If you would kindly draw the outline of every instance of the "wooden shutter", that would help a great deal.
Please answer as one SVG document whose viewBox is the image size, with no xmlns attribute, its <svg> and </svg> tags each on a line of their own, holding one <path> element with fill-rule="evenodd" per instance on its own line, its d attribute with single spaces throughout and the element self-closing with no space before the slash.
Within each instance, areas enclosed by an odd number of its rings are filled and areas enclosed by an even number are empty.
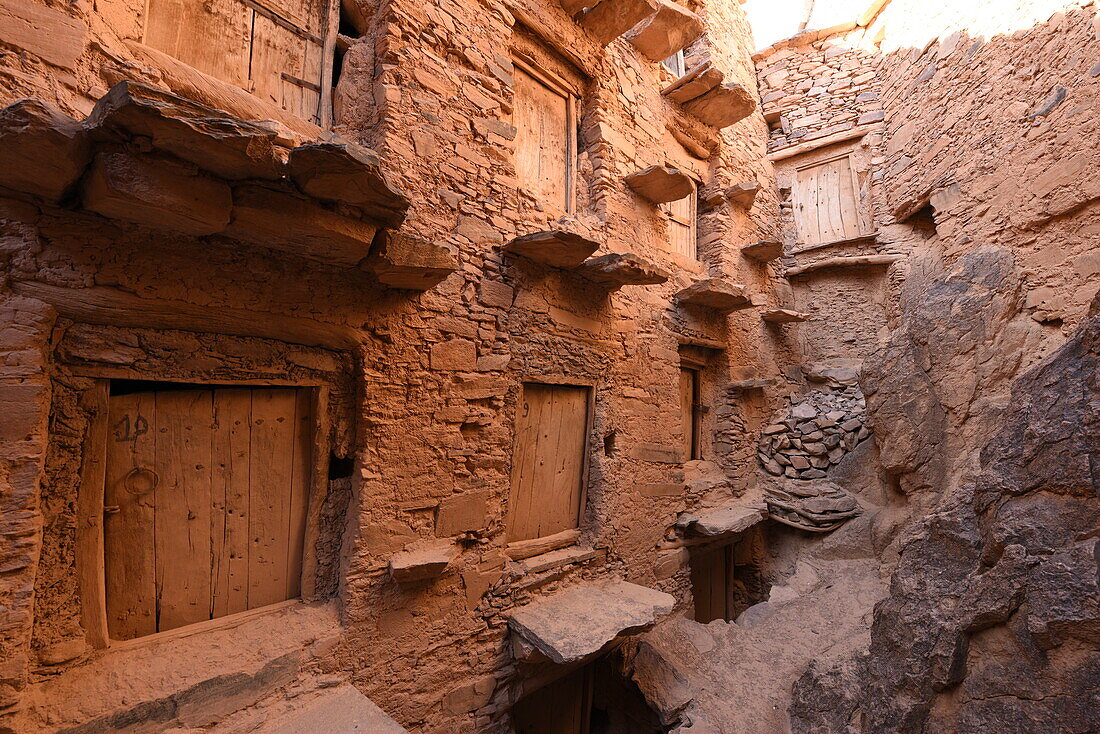
<svg viewBox="0 0 1100 734">
<path fill-rule="evenodd" d="M 328 0 L 149 0 L 144 42 L 207 74 L 247 90 L 287 111 L 306 119 L 315 119 L 319 111 L 322 76 L 323 37 L 327 31 Z"/>
<path fill-rule="evenodd" d="M 508 523 L 508 538 L 510 542 L 543 537 L 577 527 L 579 522 L 587 429 L 588 389 L 579 387 L 535 384 L 525 384 L 518 412 L 511 480 L 512 490 Z"/>
<path fill-rule="evenodd" d="M 827 160 L 797 169 L 793 194 L 795 207 L 794 211 L 800 239 L 804 244 L 813 245 L 848 239 L 860 236 L 864 230 L 859 200 L 859 190 L 849 154 Z"/>
<path fill-rule="evenodd" d="M 286 600 L 299 595 L 311 455 L 311 417 L 309 392 L 297 389 L 229 388 L 213 390 L 165 390 L 113 396 L 109 399 L 109 428 L 105 488 L 104 567 L 109 636 L 117 640 L 130 639 Z"/>
<path fill-rule="evenodd" d="M 693 550 L 690 557 L 692 591 L 696 621 L 704 624 L 718 619 L 729 620 L 730 598 L 731 549 L 730 545 L 700 547 Z"/>
<path fill-rule="evenodd" d="M 549 684 L 525 697 L 516 703 L 512 711 L 516 734 L 588 734 L 591 711 L 592 670 L 589 666 Z"/>
<path fill-rule="evenodd" d="M 660 205 L 661 209 L 665 212 L 668 218 L 670 247 L 671 251 L 692 259 L 697 259 L 697 243 L 696 231 L 697 209 L 697 197 L 693 186 L 692 194 L 682 199 Z"/>
<path fill-rule="evenodd" d="M 683 461 L 699 458 L 698 421 L 696 406 L 698 399 L 698 388 L 697 384 L 698 374 L 695 370 L 681 367 L 680 376 L 680 389 L 681 423 L 683 434 L 683 440 L 681 454 Z"/>
<path fill-rule="evenodd" d="M 564 212 L 572 211 L 572 181 L 576 143 L 573 116 L 573 97 L 560 88 L 550 85 L 518 65 L 515 70 L 513 119 L 517 131 L 515 143 L 515 160 L 519 186 L 545 205 Z"/>
</svg>

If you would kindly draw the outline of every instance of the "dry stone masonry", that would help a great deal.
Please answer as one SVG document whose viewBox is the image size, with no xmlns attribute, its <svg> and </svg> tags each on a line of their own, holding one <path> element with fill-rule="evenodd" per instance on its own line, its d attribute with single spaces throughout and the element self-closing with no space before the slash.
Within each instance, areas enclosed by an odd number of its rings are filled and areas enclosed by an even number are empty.
<svg viewBox="0 0 1100 734">
<path fill-rule="evenodd" d="M 771 422 L 762 429 L 757 455 L 761 465 L 768 474 L 803 480 L 823 479 L 831 467 L 837 464 L 862 441 L 872 434 L 866 423 L 866 401 L 858 386 L 853 384 L 837 390 L 818 390 L 792 401 L 789 408 L 776 414 Z"/>
</svg>

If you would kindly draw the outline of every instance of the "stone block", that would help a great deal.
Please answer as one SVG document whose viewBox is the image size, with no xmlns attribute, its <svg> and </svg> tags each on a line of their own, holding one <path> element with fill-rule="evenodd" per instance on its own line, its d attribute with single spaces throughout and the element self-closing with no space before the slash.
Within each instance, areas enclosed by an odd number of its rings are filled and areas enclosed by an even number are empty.
<svg viewBox="0 0 1100 734">
<path fill-rule="evenodd" d="M 770 323 L 794 323 L 803 322 L 809 319 L 809 314 L 790 309 L 781 308 L 764 311 L 762 315 L 763 320 Z"/>
<path fill-rule="evenodd" d="M 45 405 L 49 399 L 45 386 L 29 383 L 0 384 L 0 415 L 4 416 L 0 424 L 0 442 L 7 445 L 29 439 L 45 429 Z"/>
<path fill-rule="evenodd" d="M 391 557 L 389 565 L 390 574 L 398 583 L 407 583 L 427 580 L 440 576 L 458 555 L 458 547 L 450 540 L 417 541 Z"/>
<path fill-rule="evenodd" d="M 519 640 L 545 656 L 557 664 L 576 662 L 592 657 L 621 635 L 645 631 L 674 609 L 675 600 L 671 595 L 624 581 L 615 580 L 577 585 L 531 602 L 513 611 L 509 619 L 509 627 Z"/>
<path fill-rule="evenodd" d="M 691 178 L 678 169 L 662 165 L 653 165 L 626 176 L 624 180 L 631 189 L 640 196 L 653 203 L 657 204 L 670 202 L 682 199 L 694 193 L 695 188 Z"/>
<path fill-rule="evenodd" d="M 746 294 L 743 286 L 731 283 L 718 278 L 709 278 L 697 282 L 681 290 L 675 294 L 674 298 L 678 303 L 713 309 L 725 313 L 740 309 L 753 307 L 754 305 L 750 297 Z"/>
<path fill-rule="evenodd" d="M 728 82 L 684 103 L 684 110 L 704 123 L 713 127 L 722 128 L 732 125 L 750 115 L 757 105 L 750 92 L 737 83 Z"/>
<path fill-rule="evenodd" d="M 726 199 L 733 205 L 747 209 L 752 207 L 756 197 L 761 188 L 759 183 L 755 181 L 749 181 L 736 184 L 725 189 L 724 194 Z"/>
<path fill-rule="evenodd" d="M 410 204 L 409 200 L 401 190 L 388 180 L 374 151 L 347 141 L 334 141 L 297 147 L 291 151 L 288 160 L 288 169 L 291 178 L 303 192 L 318 198 L 345 203 L 360 208 L 370 217 L 393 228 L 400 225 Z"/>
<path fill-rule="evenodd" d="M 477 361 L 476 346 L 474 342 L 464 339 L 458 338 L 432 345 L 430 352 L 430 366 L 432 370 L 449 371 L 475 371 Z"/>
<path fill-rule="evenodd" d="M 762 262 L 767 262 L 779 258 L 783 253 L 783 244 L 778 240 L 770 240 L 765 240 L 757 241 L 741 247 L 741 254 L 748 258 Z"/>
<path fill-rule="evenodd" d="M 276 146 L 278 135 L 275 130 L 259 123 L 233 118 L 226 113 L 159 89 L 133 81 L 121 81 L 99 100 L 85 122 L 94 139 L 102 141 L 117 140 L 120 133 L 126 137 L 137 136 L 148 138 L 154 147 L 194 164 L 223 178 L 235 180 L 249 178 L 276 179 L 284 175 L 283 162 Z"/>
<path fill-rule="evenodd" d="M 768 514 L 765 508 L 731 504 L 727 506 L 706 509 L 694 512 L 692 521 L 686 526 L 689 534 L 702 537 L 716 537 L 730 535 L 742 532 L 763 521 Z"/>
<path fill-rule="evenodd" d="M 66 69 L 73 69 L 85 48 L 88 30 L 87 24 L 65 11 L 53 8 L 41 3 L 24 0 L 0 0 L 0 42 L 28 52 L 48 63 Z"/>
<path fill-rule="evenodd" d="M 627 38 L 643 56 L 654 62 L 660 62 L 686 47 L 701 36 L 705 30 L 701 18 L 686 8 L 668 0 L 658 0 L 658 8 L 656 13 L 628 33 Z"/>
<path fill-rule="evenodd" d="M 507 309 L 511 308 L 514 296 L 514 289 L 504 283 L 495 280 L 485 279 L 481 279 L 479 286 L 479 301 L 484 305 L 490 307 Z"/>
<path fill-rule="evenodd" d="M 616 289 L 626 285 L 651 285 L 665 283 L 670 277 L 668 273 L 655 264 L 637 255 L 630 253 L 613 253 L 588 260 L 577 270 L 581 275 L 595 283 L 610 289 Z"/>
<path fill-rule="evenodd" d="M 441 500 L 436 511 L 435 526 L 435 534 L 440 537 L 448 537 L 465 532 L 482 530 L 487 524 L 489 490 L 479 490 L 445 498 Z"/>
<path fill-rule="evenodd" d="M 375 235 L 368 258 L 363 265 L 373 271 L 380 282 L 392 288 L 421 291 L 432 288 L 458 269 L 458 261 L 447 248 L 404 233 L 382 230 Z"/>
<path fill-rule="evenodd" d="M 328 263 L 356 265 L 369 255 L 377 229 L 373 224 L 335 213 L 312 201 L 290 193 L 256 185 L 247 184 L 234 187 L 232 221 L 224 231 L 232 237 L 266 247 L 291 252 L 303 257 Z"/>
<path fill-rule="evenodd" d="M 158 229 L 196 236 L 210 235 L 225 230 L 230 218 L 233 197 L 228 185 L 171 160 L 123 153 L 98 153 L 84 181 L 82 195 L 83 207 L 106 217 L 134 222 Z"/>
<path fill-rule="evenodd" d="M 59 201 L 83 172 L 90 159 L 89 146 L 80 125 L 73 119 L 35 99 L 22 99 L 0 110 L 0 186 L 38 196 L 52 202 Z"/>
<path fill-rule="evenodd" d="M 502 248 L 505 253 L 519 256 L 550 266 L 570 269 L 578 267 L 600 247 L 598 243 L 580 235 L 560 230 L 550 230 L 516 237 Z"/>
<path fill-rule="evenodd" d="M 602 0 L 586 12 L 580 21 L 581 26 L 602 45 L 606 46 L 612 41 L 625 33 L 652 14 L 657 10 L 657 0 Z"/>
<path fill-rule="evenodd" d="M 699 65 L 662 90 L 662 94 L 672 101 L 681 104 L 696 98 L 712 90 L 722 83 L 725 75 L 708 61 Z"/>
</svg>

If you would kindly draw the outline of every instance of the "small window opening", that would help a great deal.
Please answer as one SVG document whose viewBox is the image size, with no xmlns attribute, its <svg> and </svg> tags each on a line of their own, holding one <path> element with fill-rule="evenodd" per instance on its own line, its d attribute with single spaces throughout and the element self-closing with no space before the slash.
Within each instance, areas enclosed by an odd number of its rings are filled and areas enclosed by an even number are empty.
<svg viewBox="0 0 1100 734">
<path fill-rule="evenodd" d="M 931 203 L 926 203 L 906 219 L 905 218 L 904 223 L 912 227 L 924 239 L 929 239 L 937 234 L 937 228 L 934 209 Z"/>
<path fill-rule="evenodd" d="M 685 74 L 685 58 L 683 50 L 679 50 L 673 55 L 663 60 L 661 64 L 678 78 Z"/>
<path fill-rule="evenodd" d="M 340 457 L 334 454 L 330 454 L 328 478 L 332 480 L 351 478 L 354 468 L 354 459 L 351 457 Z"/>
<path fill-rule="evenodd" d="M 701 458 L 700 425 L 700 409 L 699 370 L 681 366 L 680 375 L 680 394 L 683 440 L 681 455 L 685 462 Z"/>
</svg>

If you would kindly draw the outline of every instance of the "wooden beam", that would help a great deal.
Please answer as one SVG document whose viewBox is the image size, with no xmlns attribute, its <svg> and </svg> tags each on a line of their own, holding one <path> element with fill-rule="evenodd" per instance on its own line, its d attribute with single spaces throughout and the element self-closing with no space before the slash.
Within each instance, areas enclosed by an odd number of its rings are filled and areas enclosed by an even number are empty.
<svg viewBox="0 0 1100 734">
<path fill-rule="evenodd" d="M 887 265 L 902 259 L 901 255 L 868 255 L 847 257 L 842 256 L 827 258 L 810 264 L 788 268 L 785 273 L 786 278 L 790 278 L 826 268 L 837 267 L 855 267 Z"/>
<path fill-rule="evenodd" d="M 338 42 L 341 0 L 329 0 L 329 5 L 324 40 L 322 48 L 322 66 L 320 80 L 320 104 L 317 116 L 317 120 L 322 129 L 331 129 L 333 122 L 333 99 L 334 85 L 337 80 L 333 79 L 336 46 Z"/>
<path fill-rule="evenodd" d="M 100 379 L 81 397 L 81 405 L 92 413 L 84 443 L 76 512 L 76 557 L 81 603 L 81 620 L 88 643 L 96 650 L 108 646 L 108 635 L 105 592 L 103 529 L 104 511 L 104 489 L 108 427 L 108 410 L 109 380 Z"/>
<path fill-rule="evenodd" d="M 336 349 L 350 349 L 360 344 L 359 334 L 351 327 L 326 323 L 304 318 L 230 308 L 209 308 L 180 301 L 143 298 L 111 287 L 101 286 L 78 289 L 55 286 L 32 281 L 16 281 L 11 284 L 14 293 L 46 302 L 55 308 L 61 316 L 77 321 L 135 328 L 174 329 L 196 332 L 209 332 L 272 339 L 311 346 L 320 346 Z"/>
<path fill-rule="evenodd" d="M 835 144 L 863 137 L 871 132 L 881 130 L 883 126 L 876 124 L 859 127 L 779 150 L 767 155 L 767 160 L 774 162 L 817 150 Z"/>
</svg>

